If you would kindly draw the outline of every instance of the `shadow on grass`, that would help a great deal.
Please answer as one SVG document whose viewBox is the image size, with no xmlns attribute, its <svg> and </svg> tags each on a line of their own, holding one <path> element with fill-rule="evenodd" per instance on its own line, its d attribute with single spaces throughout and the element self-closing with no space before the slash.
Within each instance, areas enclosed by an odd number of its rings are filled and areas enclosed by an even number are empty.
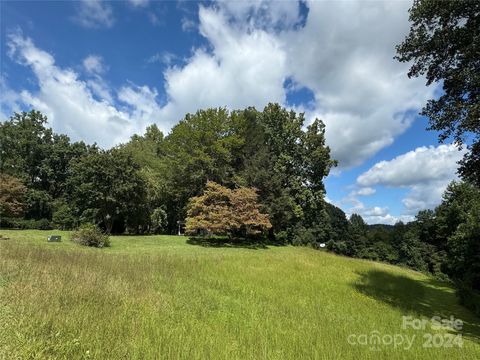
<svg viewBox="0 0 480 360">
<path fill-rule="evenodd" d="M 369 270 L 371 271 L 359 273 L 361 279 L 352 285 L 358 291 L 370 297 L 383 302 L 402 311 L 407 315 L 407 313 L 413 313 L 430 319 L 434 316 L 439 316 L 443 319 L 448 319 L 452 316 L 463 321 L 462 335 L 480 343 L 480 320 L 473 313 L 459 305 L 458 299 L 449 284 L 429 278 L 424 280 L 415 280 L 406 276 L 398 275 L 379 270 Z"/>
<path fill-rule="evenodd" d="M 186 242 L 191 245 L 196 245 L 206 247 L 242 248 L 249 249 L 257 250 L 262 249 L 268 249 L 268 246 L 278 246 L 283 245 L 278 243 L 266 241 L 262 241 L 250 239 L 240 238 L 211 237 L 191 236 Z"/>
</svg>

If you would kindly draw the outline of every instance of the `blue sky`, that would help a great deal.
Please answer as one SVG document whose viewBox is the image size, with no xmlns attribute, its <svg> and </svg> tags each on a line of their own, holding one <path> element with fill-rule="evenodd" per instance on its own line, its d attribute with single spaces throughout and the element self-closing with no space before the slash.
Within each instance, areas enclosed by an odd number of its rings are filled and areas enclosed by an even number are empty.
<svg viewBox="0 0 480 360">
<path fill-rule="evenodd" d="M 416 211 L 437 205 L 447 184 L 456 177 L 455 170 L 462 153 L 450 144 L 438 145 L 436 133 L 426 131 L 427 120 L 417 115 L 426 100 L 437 95 L 441 88 L 435 85 L 426 88 L 424 79 L 407 79 L 408 64 L 401 64 L 394 60 L 395 46 L 407 35 L 409 2 L 306 1 L 240 1 L 214 2 L 137 0 L 108 2 L 90 1 L 1 1 L 1 120 L 7 119 L 14 111 L 36 108 L 48 115 L 50 124 L 56 131 L 68 134 L 72 139 L 98 143 L 105 148 L 126 141 L 134 133 L 141 133 L 149 123 L 156 123 L 165 133 L 187 113 L 201 108 L 223 106 L 233 109 L 254 106 L 261 109 L 269 102 L 278 102 L 287 107 L 304 112 L 308 123 L 317 117 L 326 123 L 327 141 L 340 165 L 326 180 L 327 199 L 349 213 L 358 212 L 370 223 L 391 223 L 411 220 Z"/>
</svg>

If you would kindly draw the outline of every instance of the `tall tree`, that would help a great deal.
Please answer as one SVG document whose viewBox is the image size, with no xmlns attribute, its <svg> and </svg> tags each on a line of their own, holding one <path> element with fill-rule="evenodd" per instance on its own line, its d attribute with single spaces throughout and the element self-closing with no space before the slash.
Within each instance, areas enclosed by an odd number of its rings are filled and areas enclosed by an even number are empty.
<svg viewBox="0 0 480 360">
<path fill-rule="evenodd" d="M 350 234 L 348 245 L 349 250 L 349 254 L 357 255 L 363 252 L 368 245 L 368 240 L 367 236 L 368 230 L 368 226 L 363 219 L 360 214 L 352 213 L 349 219 L 349 230 Z"/>
<path fill-rule="evenodd" d="M 251 109 L 247 109 L 244 113 L 246 124 L 245 128 L 244 159 L 240 175 L 248 185 L 259 189 L 260 200 L 266 207 L 272 223 L 272 232 L 277 236 L 292 242 L 297 242 L 300 237 L 315 242 L 323 242 L 326 235 L 325 229 L 328 222 L 328 216 L 325 209 L 323 197 L 324 193 L 323 180 L 328 174 L 335 162 L 330 159 L 330 150 L 325 144 L 324 124 L 319 120 L 315 120 L 304 132 L 303 127 L 305 121 L 303 113 L 297 114 L 292 111 L 288 111 L 277 104 L 268 104 L 262 112 L 255 112 Z"/>
<path fill-rule="evenodd" d="M 7 121 L 0 124 L 0 172 L 14 176 L 21 180 L 27 188 L 26 201 L 26 217 L 34 219 L 50 218 L 52 214 L 53 199 L 64 195 L 65 186 L 69 171 L 70 161 L 81 156 L 91 150 L 97 147 L 93 146 L 87 146 L 82 142 L 71 144 L 68 136 L 56 134 L 47 126 L 47 117 L 37 111 L 33 110 L 29 112 L 16 113 Z"/>
<path fill-rule="evenodd" d="M 349 223 L 344 212 L 339 208 L 329 203 L 326 203 L 326 210 L 328 215 L 330 226 L 332 230 L 330 234 L 330 239 L 334 241 L 344 241 L 348 240 L 349 236 Z"/>
<path fill-rule="evenodd" d="M 477 141 L 470 146 L 470 152 L 466 154 L 460 162 L 459 172 L 462 178 L 466 181 L 474 185 L 478 188 L 480 188 L 480 141 Z"/>
<path fill-rule="evenodd" d="M 33 110 L 29 112 L 15 113 L 10 120 L 0 124 L 0 169 L 2 173 L 6 173 L 14 176 L 24 181 L 27 186 L 41 189 L 42 177 L 42 166 L 51 145 L 53 133 L 51 129 L 46 128 L 47 118 L 38 111 Z"/>
<path fill-rule="evenodd" d="M 452 183 L 448 187 L 444 194 L 443 202 L 436 208 L 436 224 L 438 235 L 445 242 L 448 255 L 446 270 L 449 275 L 454 279 L 462 282 L 467 281 L 469 286 L 474 288 L 480 292 L 480 282 L 477 282 L 480 277 L 480 268 L 478 264 L 480 253 L 480 232 L 478 232 L 480 220 L 480 190 L 467 183 Z M 473 278 L 477 281 L 472 282 Z"/>
<path fill-rule="evenodd" d="M 89 154 L 77 160 L 71 167 L 71 175 L 68 180 L 68 199 L 75 209 L 78 217 L 87 222 L 95 222 L 103 225 L 109 233 L 115 225 L 117 231 L 123 232 L 126 228 L 135 233 L 142 230 L 142 226 L 147 226 L 148 216 L 146 212 L 146 188 L 144 180 L 138 173 L 139 167 L 128 154 L 114 148 L 115 149 Z"/>
<path fill-rule="evenodd" d="M 415 0 L 413 6 L 409 11 L 410 15 L 411 29 L 403 43 L 397 46 L 397 59 L 402 62 L 413 62 L 408 75 L 410 77 L 426 76 L 428 86 L 433 83 L 442 82 L 443 92 L 438 99 L 430 99 L 420 114 L 430 117 L 430 129 L 441 131 L 440 140 L 444 141 L 451 135 L 458 144 L 463 144 L 469 133 L 474 135 L 469 153 L 461 164 L 460 174 L 466 179 L 479 186 L 480 182 L 480 28 L 480 2 L 467 0 Z"/>
<path fill-rule="evenodd" d="M 146 185 L 146 205 L 151 216 L 152 224 L 151 231 L 158 232 L 166 226 L 166 221 L 157 215 L 164 213 L 163 208 L 166 202 L 171 189 L 167 188 L 167 177 L 169 173 L 165 159 L 160 152 L 164 138 L 163 134 L 156 125 L 150 125 L 146 130 L 144 136 L 136 135 L 132 136 L 129 142 L 120 146 L 118 150 L 132 157 L 134 161 L 140 168 L 138 173 L 143 179 Z M 159 228 L 159 221 L 162 223 Z"/>
<path fill-rule="evenodd" d="M 160 147 L 160 154 L 165 166 L 166 192 L 166 199 L 165 203 L 169 217 L 168 222 L 170 229 L 174 230 L 178 220 L 184 220 L 188 199 L 201 193 L 207 181 L 209 180 L 224 184 L 232 184 L 232 179 L 234 175 L 234 156 L 243 140 L 237 133 L 232 122 L 232 117 L 227 110 L 220 108 L 216 109 L 200 110 L 193 114 L 187 114 L 184 119 L 176 125 L 162 143 Z"/>
</svg>

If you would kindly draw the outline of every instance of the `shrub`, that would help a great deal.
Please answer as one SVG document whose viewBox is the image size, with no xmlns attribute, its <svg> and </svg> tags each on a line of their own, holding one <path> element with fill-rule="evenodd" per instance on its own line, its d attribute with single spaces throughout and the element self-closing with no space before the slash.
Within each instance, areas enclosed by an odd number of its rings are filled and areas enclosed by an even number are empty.
<svg viewBox="0 0 480 360">
<path fill-rule="evenodd" d="M 348 244 L 344 241 L 335 241 L 331 240 L 327 242 L 326 247 L 328 250 L 341 255 L 348 255 L 349 253 L 349 248 Z"/>
<path fill-rule="evenodd" d="M 156 208 L 152 213 L 150 217 L 151 227 L 151 232 L 155 234 L 157 234 L 165 230 L 165 229 L 167 225 L 167 214 L 166 212 L 163 208 L 159 207 L 161 208 Z"/>
<path fill-rule="evenodd" d="M 14 218 L 2 217 L 0 217 L 0 228 L 20 228 L 18 223 L 18 219 Z"/>
<path fill-rule="evenodd" d="M 90 225 L 84 225 L 72 234 L 71 240 L 76 243 L 81 245 L 100 248 L 106 247 L 110 247 L 110 241 L 108 235 L 104 234 L 97 226 L 89 224 Z"/>
<path fill-rule="evenodd" d="M 293 236 L 293 242 L 292 240 L 293 245 L 310 245 L 315 246 L 316 242 L 317 244 L 317 239 L 312 229 L 304 229 L 306 228 L 300 226 L 295 229 Z"/>
</svg>

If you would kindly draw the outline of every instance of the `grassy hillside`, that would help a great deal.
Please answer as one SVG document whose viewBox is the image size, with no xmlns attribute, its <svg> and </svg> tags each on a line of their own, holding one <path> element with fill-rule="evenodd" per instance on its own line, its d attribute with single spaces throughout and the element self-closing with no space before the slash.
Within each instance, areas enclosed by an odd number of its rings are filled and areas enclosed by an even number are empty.
<svg viewBox="0 0 480 360">
<path fill-rule="evenodd" d="M 102 249 L 83 248 L 68 241 L 69 233 L 55 231 L 63 236 L 63 243 L 46 243 L 46 236 L 53 231 L 1 231 L 9 240 L 0 240 L 0 358 L 109 359 L 365 359 L 390 358 L 455 359 L 480 358 L 480 321 L 458 304 L 452 288 L 419 273 L 383 264 L 341 257 L 303 247 L 222 247 L 188 243 L 187 238 L 174 236 L 112 237 L 112 248 Z M 455 334 L 453 330 L 402 329 L 403 314 L 425 320 L 437 314 L 445 318 L 452 316 L 463 320 L 463 347 L 449 347 L 448 333 Z M 383 335 L 415 337 L 409 350 L 384 343 L 379 346 L 359 345 L 362 333 L 371 336 L 376 331 Z M 442 341 L 443 347 L 422 347 L 428 340 L 429 334 L 433 334 L 437 345 Z M 357 344 L 349 344 L 354 334 Z"/>
</svg>

